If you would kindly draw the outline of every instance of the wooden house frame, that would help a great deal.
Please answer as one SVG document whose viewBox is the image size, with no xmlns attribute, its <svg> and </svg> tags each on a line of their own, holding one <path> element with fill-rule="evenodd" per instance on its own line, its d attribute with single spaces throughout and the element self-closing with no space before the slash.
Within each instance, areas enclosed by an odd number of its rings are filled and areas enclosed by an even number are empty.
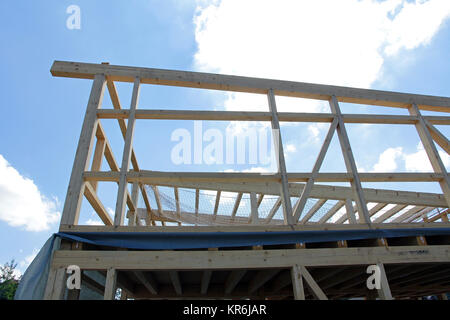
<svg viewBox="0 0 450 320">
<path fill-rule="evenodd" d="M 215 232 L 266 232 L 360 230 L 432 230 L 449 230 L 448 211 L 450 203 L 450 180 L 435 143 L 449 154 L 449 140 L 434 125 L 450 125 L 450 117 L 438 115 L 422 115 L 421 110 L 450 113 L 450 98 L 315 84 L 204 73 L 72 62 L 55 61 L 51 69 L 52 76 L 94 80 L 92 87 L 77 149 L 61 220 L 60 232 L 183 232 L 192 233 Z M 84 275 L 82 280 L 110 300 L 115 297 L 116 288 L 122 288 L 123 296 L 135 298 L 207 297 L 214 298 L 304 298 L 332 299 L 370 296 L 364 287 L 367 264 L 379 265 L 382 277 L 382 288 L 376 293 L 382 299 L 419 297 L 450 292 L 450 233 L 438 236 L 384 237 L 363 241 L 345 239 L 331 243 L 308 244 L 300 243 L 278 247 L 253 246 L 233 249 L 209 248 L 202 250 L 125 250 L 106 248 L 86 248 L 86 244 L 64 240 L 53 256 L 45 295 L 47 299 L 76 298 L 76 294 L 65 290 L 66 267 L 73 264 L 84 270 L 102 270 L 107 281 L 102 285 Z M 273 131 L 280 130 L 280 122 L 319 122 L 331 124 L 311 172 L 287 172 L 281 134 L 273 135 L 278 151 L 278 172 L 273 174 L 244 173 L 166 172 L 151 171 L 140 168 L 133 147 L 135 121 L 143 119 L 238 121 L 269 121 Z M 382 173 L 358 172 L 346 129 L 345 123 L 398 124 L 415 126 L 434 172 Z M 268 112 L 197 111 L 179 110 L 138 110 L 140 87 L 149 84 L 254 93 L 267 95 L 269 106 Z M 275 95 L 329 101 L 331 113 L 289 113 L 277 111 Z M 439 182 L 442 194 L 362 188 L 361 182 L 417 182 Z M 325 173 L 319 172 L 334 133 L 337 132 L 347 171 L 340 173 Z M 410 115 L 343 114 L 339 102 L 408 109 Z M 116 161 L 101 123 L 101 119 L 117 119 L 124 139 L 124 146 L 120 164 Z M 114 218 L 109 215 L 97 194 L 97 184 L 101 181 L 117 182 L 118 190 Z M 79 226 L 78 222 L 83 196 L 87 199 L 105 226 Z M 234 192 L 238 194 L 231 217 L 216 214 L 221 192 Z M 197 212 L 200 190 L 217 190 L 214 212 Z M 195 213 L 180 210 L 178 191 L 180 187 L 196 191 Z M 132 98 L 129 109 L 123 109 L 114 82 L 133 82 Z M 160 203 L 158 190 L 160 186 L 173 188 L 176 210 L 165 212 Z M 263 219 L 258 216 L 258 207 L 265 195 L 277 196 L 278 200 L 268 216 Z M 243 194 L 249 194 L 252 207 L 247 217 L 236 217 L 236 211 Z M 338 201 L 319 221 L 312 222 L 311 218 L 329 199 Z M 102 109 L 102 99 L 107 89 L 114 109 Z M 157 208 L 151 208 L 146 186 L 151 186 L 157 200 Z M 350 182 L 351 188 L 319 184 L 314 182 Z M 209 222 L 207 226 L 184 225 L 199 217 Z M 319 200 L 301 217 L 308 197 Z M 332 218 L 342 207 L 347 213 L 331 223 Z M 107 161 L 111 171 L 100 171 L 103 158 Z M 273 218 L 279 206 L 284 214 L 282 220 Z M 374 215 L 390 204 L 394 206 L 375 219 Z M 388 220 L 408 206 L 412 206 L 393 221 Z M 138 196 L 144 200 L 145 208 L 138 208 Z M 169 221 L 181 222 L 179 226 L 164 226 Z M 292 206 L 291 197 L 299 198 Z M 376 204 L 369 209 L 368 202 Z M 131 194 L 127 185 L 132 184 Z"/>
</svg>

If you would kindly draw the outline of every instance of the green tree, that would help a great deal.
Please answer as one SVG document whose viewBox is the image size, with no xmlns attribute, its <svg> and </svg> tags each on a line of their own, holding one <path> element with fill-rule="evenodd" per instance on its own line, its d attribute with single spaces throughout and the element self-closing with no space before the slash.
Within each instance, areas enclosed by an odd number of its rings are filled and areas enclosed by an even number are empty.
<svg viewBox="0 0 450 320">
<path fill-rule="evenodd" d="M 14 297 L 20 278 L 15 275 L 15 271 L 17 264 L 14 259 L 2 266 L 0 266 L 0 300 L 10 300 L 14 299 Z"/>
</svg>

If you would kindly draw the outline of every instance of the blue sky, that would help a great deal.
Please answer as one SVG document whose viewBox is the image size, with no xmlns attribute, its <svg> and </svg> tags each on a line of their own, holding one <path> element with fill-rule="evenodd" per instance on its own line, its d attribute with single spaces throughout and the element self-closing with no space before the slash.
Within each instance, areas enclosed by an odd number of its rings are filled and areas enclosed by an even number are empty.
<svg viewBox="0 0 450 320">
<path fill-rule="evenodd" d="M 10 175 L 0 178 L 0 242 L 0 264 L 15 257 L 23 272 L 30 257 L 58 227 L 55 216 L 62 209 L 91 84 L 88 80 L 53 78 L 49 71 L 54 59 L 98 63 L 106 61 L 112 64 L 235 74 L 446 96 L 450 96 L 450 8 L 446 0 L 414 1 L 341 1 L 339 7 L 331 0 L 293 2 L 287 1 L 155 1 L 45 1 L 0 1 L 2 49 L 0 53 L 3 122 L 0 128 L 0 155 L 7 161 Z M 359 169 L 366 171 L 416 171 L 427 170 L 414 127 L 350 125 L 348 129 Z M 223 165 L 176 165 L 171 161 L 170 152 L 175 143 L 169 139 L 176 128 L 183 128 L 192 131 L 193 122 L 159 121 L 137 123 L 135 149 L 142 169 L 183 171 L 268 170 L 254 165 L 229 166 Z M 187 89 L 143 86 L 139 108 L 217 110 L 261 110 L 267 106 L 265 97 Z M 327 130 L 325 126 L 301 125 L 286 125 L 282 127 L 283 142 L 291 147 L 285 149 L 288 171 L 307 171 L 311 168 Z M 21 185 L 27 185 L 39 204 L 44 203 L 42 227 L 34 228 L 29 221 L 31 213 L 21 211 L 20 203 L 8 200 L 9 195 L 21 192 Z M 296 110 L 306 112 L 328 111 L 326 104 L 307 101 L 297 102 L 290 99 L 277 99 L 280 111 Z M 408 114 L 406 110 L 342 104 L 343 112 L 360 113 Z M 117 159 L 121 159 L 122 140 L 116 123 L 106 121 L 104 125 Z M 335 138 L 323 167 L 323 171 L 344 171 L 343 164 L 338 161 L 339 147 Z M 81 30 L 71 30 L 66 27 L 66 8 L 73 3 L 81 8 Z M 254 127 L 261 128 L 260 124 L 233 125 L 213 122 L 203 124 L 204 128 L 237 131 Z M 123 108 L 130 106 L 131 84 L 117 84 Z M 437 184 L 404 184 L 403 189 L 433 192 L 441 192 Z M 114 208 L 113 187 L 106 186 L 100 192 L 107 207 Z M 84 205 L 80 222 L 95 218 Z M 5 181 L 6 177 L 15 177 L 20 180 L 8 190 Z M 396 184 L 376 185 L 385 188 L 401 188 Z M 12 214 L 21 215 L 20 223 L 14 223 Z M 107 94 L 103 105 L 111 107 Z M 439 126 L 448 137 L 449 129 Z"/>
</svg>

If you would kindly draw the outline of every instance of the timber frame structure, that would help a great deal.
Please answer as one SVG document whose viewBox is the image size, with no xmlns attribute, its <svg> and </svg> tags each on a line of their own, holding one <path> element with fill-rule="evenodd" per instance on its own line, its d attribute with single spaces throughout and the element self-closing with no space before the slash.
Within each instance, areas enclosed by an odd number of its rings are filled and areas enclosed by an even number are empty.
<svg viewBox="0 0 450 320">
<path fill-rule="evenodd" d="M 138 299 L 182 298 L 321 299 L 342 299 L 359 297 L 389 299 L 415 298 L 431 295 L 443 296 L 450 291 L 450 239 L 448 213 L 450 202 L 450 180 L 435 143 L 449 154 L 449 140 L 434 125 L 450 125 L 450 117 L 438 115 L 422 115 L 421 110 L 450 113 L 450 98 L 294 82 L 203 73 L 71 62 L 55 61 L 51 69 L 52 76 L 94 80 L 92 86 L 64 205 L 59 232 L 135 233 L 184 233 L 281 232 L 312 231 L 322 233 L 338 231 L 416 230 L 412 235 L 360 239 L 350 238 L 331 241 L 175 250 L 129 250 L 89 244 L 65 239 L 53 255 L 44 299 L 77 298 L 77 293 L 65 289 L 66 267 L 77 264 L 82 270 L 99 270 L 105 275 L 105 283 L 101 284 L 83 274 L 82 283 L 112 300 L 118 287 L 122 289 L 122 297 Z M 144 170 L 139 167 L 133 147 L 135 121 L 142 119 L 241 121 L 271 121 L 272 130 L 279 130 L 281 122 L 324 122 L 331 124 L 312 171 L 287 173 L 281 135 L 274 135 L 274 145 L 279 147 L 278 172 L 273 174 L 231 173 L 161 172 Z M 435 172 L 429 173 L 358 173 L 345 126 L 346 123 L 360 123 L 414 125 Z M 254 93 L 268 95 L 269 112 L 188 111 L 182 110 L 138 110 L 139 91 L 142 84 L 149 84 Z M 285 96 L 329 101 L 331 113 L 285 113 L 277 111 L 275 96 Z M 363 188 L 361 182 L 407 182 L 438 182 L 442 190 L 441 194 Z M 339 173 L 323 173 L 319 172 L 334 132 L 338 134 L 347 172 Z M 410 115 L 341 114 L 340 102 L 408 109 Z M 117 119 L 125 142 L 121 162 L 117 163 L 101 124 L 101 119 Z M 97 194 L 98 181 L 117 182 L 118 189 L 114 218 L 110 217 Z M 78 226 L 79 212 L 84 195 L 105 225 L 101 226 Z M 203 190 L 217 190 L 215 212 L 198 212 L 199 193 Z M 216 213 L 222 191 L 237 193 L 233 211 L 229 217 Z M 130 108 L 123 110 L 114 82 L 129 82 L 134 83 Z M 185 212 L 179 208 L 178 190 L 182 188 L 196 192 L 195 212 Z M 366 267 L 372 264 L 378 265 L 381 275 L 381 288 L 374 293 L 366 287 Z M 176 211 L 164 211 L 159 199 L 158 187 L 172 187 L 177 207 Z M 258 207 L 265 195 L 279 197 L 269 215 L 263 218 L 258 216 Z M 247 217 L 237 216 L 236 212 L 243 194 L 249 194 L 252 208 Z M 314 214 L 330 199 L 336 202 L 320 219 L 313 221 Z M 113 105 L 111 109 L 100 108 L 107 87 Z M 156 198 L 157 208 L 151 208 L 146 186 L 150 186 Z M 341 187 L 318 184 L 314 182 L 349 182 L 352 187 Z M 307 199 L 318 199 L 310 210 L 304 210 Z M 100 171 L 103 158 L 107 161 L 111 171 Z M 209 225 L 192 225 L 199 216 Z M 145 202 L 145 208 L 137 208 L 139 194 Z M 331 218 L 344 208 L 346 212 L 338 219 Z M 281 207 L 282 219 L 275 218 L 275 213 Z M 179 222 L 179 226 L 164 226 L 170 221 Z M 380 213 L 389 204 L 390 209 Z M 431 231 L 443 231 L 429 235 Z"/>
</svg>

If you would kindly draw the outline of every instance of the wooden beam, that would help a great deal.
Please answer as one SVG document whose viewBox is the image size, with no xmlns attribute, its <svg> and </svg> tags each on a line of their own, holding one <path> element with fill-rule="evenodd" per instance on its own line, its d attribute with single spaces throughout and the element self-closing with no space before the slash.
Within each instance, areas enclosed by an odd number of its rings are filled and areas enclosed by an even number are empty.
<svg viewBox="0 0 450 320">
<path fill-rule="evenodd" d="M 83 271 L 81 275 L 81 280 L 83 284 L 83 285 L 87 286 L 90 290 L 92 290 L 101 295 L 104 295 L 105 287 L 85 274 Z"/>
<path fill-rule="evenodd" d="M 400 211 L 407 207 L 407 205 L 396 205 L 384 213 L 374 220 L 374 223 L 379 223 L 383 222 Z"/>
<path fill-rule="evenodd" d="M 215 220 L 217 216 L 219 206 L 220 202 L 221 191 L 219 189 L 216 194 L 215 204 L 213 213 L 214 219 Z"/>
<path fill-rule="evenodd" d="M 138 172 L 129 171 L 127 178 L 128 182 L 132 182 L 137 181 L 148 184 L 158 184 L 170 182 L 218 182 L 222 183 L 245 182 L 261 183 L 276 182 L 280 181 L 280 175 L 276 173 L 272 174 L 249 173 L 215 172 L 170 172 L 142 170 Z M 442 180 L 445 175 L 438 173 L 360 173 L 360 181 L 365 182 L 437 182 Z M 348 173 L 318 173 L 315 180 L 319 182 L 352 182 L 352 174 Z M 109 175 L 107 171 L 91 172 L 93 171 L 85 171 L 83 175 L 93 181 L 116 181 L 120 178 L 116 172 Z M 288 180 L 292 182 L 306 182 L 311 177 L 311 173 L 298 173 L 287 173 Z"/>
<path fill-rule="evenodd" d="M 132 193 L 131 197 L 132 199 L 133 205 L 136 209 L 138 206 L 139 192 L 139 186 L 138 182 L 134 182 L 132 186 Z M 136 225 L 136 224 L 140 225 L 140 219 L 138 215 L 137 214 L 137 210 L 135 209 L 136 210 L 130 210 L 129 221 L 129 225 Z"/>
<path fill-rule="evenodd" d="M 331 124 L 320 151 L 315 162 L 311 175 L 308 180 L 293 210 L 294 218 L 295 223 L 298 221 L 306 203 L 315 181 L 317 178 L 320 169 L 333 136 L 338 124 L 338 120 L 336 117 Z M 303 223 L 309 220 L 310 216 L 306 215 L 307 219 L 303 219 Z"/>
<path fill-rule="evenodd" d="M 414 206 L 414 207 L 408 210 L 398 217 L 392 220 L 393 224 L 394 223 L 402 222 L 410 217 L 426 208 L 427 207 L 419 206 Z"/>
<path fill-rule="evenodd" d="M 307 269 L 303 266 L 299 265 L 298 267 L 299 267 L 301 274 L 305 280 L 312 292 L 316 299 L 321 300 L 328 300 L 327 296 L 326 296 L 322 290 L 313 278 Z"/>
<path fill-rule="evenodd" d="M 94 154 L 91 166 L 91 170 L 94 171 L 100 171 L 103 158 L 106 146 L 106 141 L 104 138 L 100 138 L 102 139 L 97 138 L 96 146 L 95 147 Z M 98 182 L 94 180 L 91 184 L 94 191 L 97 191 L 97 186 Z M 100 127 L 100 123 L 98 123 L 98 128 Z"/>
<path fill-rule="evenodd" d="M 427 222 L 428 223 L 436 221 L 440 219 L 442 219 L 443 222 L 449 222 L 449 220 L 447 216 L 449 213 L 449 209 L 445 210 L 428 219 Z"/>
<path fill-rule="evenodd" d="M 294 296 L 295 301 L 296 300 L 305 300 L 305 296 L 303 283 L 303 279 L 299 265 L 296 264 L 292 266 L 291 271 L 292 284 Z"/>
<path fill-rule="evenodd" d="M 388 264 L 401 263 L 432 263 L 443 262 L 448 263 L 450 259 L 449 245 L 433 245 L 426 248 L 419 246 L 364 247 L 354 248 L 339 248 L 339 254 L 336 254 L 336 248 L 304 249 L 254 250 L 194 251 L 106 251 L 84 250 L 55 250 L 52 264 L 54 268 L 64 267 L 71 264 L 77 264 L 81 269 L 92 270 L 105 269 L 112 265 L 121 270 L 178 270 L 182 268 L 183 270 L 246 269 L 261 268 L 261 261 L 264 261 L 264 268 L 288 268 L 301 261 L 304 266 L 356 265 L 360 264 L 364 265 L 380 263 Z"/>
<path fill-rule="evenodd" d="M 349 221 L 349 223 L 354 224 L 358 223 L 357 222 L 354 210 L 353 208 L 351 199 L 346 199 L 345 203 L 346 211 L 346 216 Z"/>
<path fill-rule="evenodd" d="M 378 291 L 378 292 L 380 299 L 385 300 L 392 300 L 392 294 L 390 289 L 389 284 L 384 266 L 384 264 L 380 263 L 376 264 L 380 269 L 381 272 L 380 277 L 381 287 Z"/>
<path fill-rule="evenodd" d="M 188 110 L 169 110 L 141 109 L 136 111 L 136 119 L 180 120 L 223 121 L 271 121 L 271 112 L 266 112 L 227 111 L 210 111 Z M 364 114 L 342 114 L 344 123 L 385 124 L 403 124 L 410 125 L 417 123 L 417 117 L 409 115 L 386 115 Z M 335 117 L 332 113 L 318 113 L 282 112 L 278 112 L 278 118 L 280 122 L 304 122 L 331 123 Z M 123 120 L 128 118 L 129 114 L 129 110 L 123 110 L 117 108 L 113 109 L 99 109 L 97 113 L 98 119 L 114 119 Z M 431 124 L 444 125 L 450 125 L 450 117 L 442 116 L 424 116 L 424 119 Z"/>
<path fill-rule="evenodd" d="M 278 197 L 275 203 L 271 209 L 265 221 L 264 222 L 265 224 L 269 224 L 272 220 L 274 216 L 278 210 L 281 205 L 281 197 Z"/>
<path fill-rule="evenodd" d="M 424 210 L 419 212 L 415 214 L 411 217 L 405 220 L 405 223 L 410 223 L 425 216 L 430 212 L 436 209 L 437 208 L 430 207 L 425 209 Z"/>
<path fill-rule="evenodd" d="M 114 83 L 110 77 L 107 77 L 107 85 L 110 96 L 113 106 L 115 110 L 113 110 L 119 112 L 123 111 L 121 105 L 118 95 L 117 90 Z M 120 130 L 125 141 L 126 137 L 127 125 L 124 119 L 118 119 L 118 123 L 120 128 Z M 135 171 L 139 171 L 139 167 L 134 151 L 132 147 L 131 154 L 131 161 L 133 168 Z M 130 110 L 126 110 L 128 113 L 128 118 L 130 114 Z"/>
<path fill-rule="evenodd" d="M 413 101 L 420 105 L 420 109 L 443 112 L 450 112 L 450 98 L 403 93 L 325 85 L 297 82 L 214 74 L 182 71 L 109 65 L 61 61 L 54 61 L 50 71 L 53 76 L 89 79 L 94 78 L 95 74 L 104 74 L 113 81 L 133 82 L 136 76 L 142 77 L 142 83 L 186 87 L 265 94 L 271 87 L 276 95 L 313 99 L 327 100 L 333 95 L 337 97 L 338 101 L 361 104 L 376 105 L 405 108 Z"/>
<path fill-rule="evenodd" d="M 126 198 L 127 180 L 127 174 L 129 170 L 132 150 L 135 122 L 135 111 L 137 108 L 139 98 L 140 86 L 140 77 L 135 77 L 131 102 L 130 107 L 130 115 L 128 121 L 126 134 L 121 167 L 119 181 L 119 186 L 117 195 L 117 199 L 115 213 L 114 224 L 117 226 L 122 225 L 124 221 L 125 205 Z"/>
<path fill-rule="evenodd" d="M 258 271 L 258 272 L 252 280 L 250 281 L 248 289 L 249 293 L 253 293 L 261 287 L 271 279 L 278 274 L 280 270 L 278 269 L 269 269 L 267 270 Z"/>
<path fill-rule="evenodd" d="M 199 209 L 199 189 L 196 189 L 195 194 L 195 214 L 198 215 Z"/>
<path fill-rule="evenodd" d="M 386 206 L 387 206 L 387 203 L 379 203 L 377 204 L 369 210 L 369 216 L 372 217 L 374 215 Z"/>
<path fill-rule="evenodd" d="M 294 222 L 292 214 L 292 207 L 290 197 L 287 174 L 282 141 L 281 134 L 277 112 L 275 97 L 273 89 L 269 89 L 267 94 L 269 107 L 271 114 L 271 123 L 273 140 L 274 148 L 276 155 L 277 167 L 280 178 L 280 193 L 284 219 L 286 224 L 292 225 Z"/>
<path fill-rule="evenodd" d="M 202 295 L 206 295 L 207 293 L 213 271 L 211 270 L 205 270 L 202 275 L 201 286 L 201 293 Z"/>
<path fill-rule="evenodd" d="M 264 198 L 264 194 L 259 194 L 257 202 L 257 208 L 259 208 Z"/>
<path fill-rule="evenodd" d="M 174 194 L 176 206 L 176 211 L 178 216 L 181 218 L 181 211 L 179 197 L 179 192 L 177 187 L 174 187 Z"/>
<path fill-rule="evenodd" d="M 60 227 L 61 232 L 186 232 L 190 233 L 213 232 L 268 232 L 273 231 L 277 232 L 290 231 L 309 231 L 332 230 L 359 230 L 382 229 L 390 230 L 393 229 L 401 229 L 403 230 L 413 228 L 421 229 L 422 228 L 438 230 L 444 228 L 449 228 L 449 223 L 442 223 L 432 224 L 424 222 L 418 223 L 385 223 L 373 224 L 372 228 L 366 225 L 336 224 L 318 224 L 296 225 L 292 226 L 280 225 L 231 225 L 195 226 L 168 226 L 163 228 L 159 226 L 135 226 L 137 227 L 123 226 L 118 227 L 110 226 L 97 226 L 93 225 L 77 226 L 68 225 Z"/>
<path fill-rule="evenodd" d="M 235 271 L 231 271 L 225 283 L 225 292 L 226 294 L 230 294 L 234 289 L 246 273 L 246 270 L 233 270 Z"/>
<path fill-rule="evenodd" d="M 355 201 L 358 207 L 359 222 L 369 224 L 371 223 L 367 207 L 365 198 L 361 184 L 361 182 L 356 166 L 352 151 L 346 129 L 345 128 L 337 98 L 333 95 L 329 101 L 330 107 L 332 111 L 336 116 L 338 120 L 337 130 L 340 143 L 344 160 L 348 173 L 352 174 L 352 180 L 350 183 L 354 194 L 353 198 Z"/>
<path fill-rule="evenodd" d="M 113 225 L 113 221 L 109 214 L 98 197 L 93 187 L 92 187 L 90 182 L 86 182 L 85 184 L 84 191 L 84 195 L 94 210 L 100 218 L 105 225 Z"/>
<path fill-rule="evenodd" d="M 152 223 L 151 218 L 151 214 L 152 210 L 145 187 L 144 185 L 140 184 L 141 193 L 143 197 L 144 203 L 146 207 L 147 211 L 146 225 L 150 225 Z"/>
<path fill-rule="evenodd" d="M 347 222 L 345 221 L 349 221 L 348 218 L 348 212 L 346 209 L 346 213 L 340 217 L 334 222 L 337 224 L 341 224 Z M 356 219 L 356 214 L 358 210 L 357 206 L 355 205 L 353 205 L 351 211 L 349 212 L 353 212 L 353 217 Z M 350 200 L 350 206 L 352 205 L 351 198 Z M 357 221 L 356 220 L 352 220 L 355 221 Z M 353 222 L 355 223 L 357 222 Z"/>
<path fill-rule="evenodd" d="M 428 157 L 431 163 L 433 169 L 435 173 L 443 174 L 443 179 L 439 182 L 448 206 L 450 206 L 450 179 L 448 176 L 447 171 L 442 161 L 428 129 L 416 103 L 413 103 L 408 109 L 410 114 L 418 117 L 418 121 L 415 126 Z"/>
<path fill-rule="evenodd" d="M 312 208 L 311 208 L 300 222 L 302 224 L 306 224 L 319 209 L 326 203 L 327 199 L 319 199 L 319 201 L 318 199 Z"/>
<path fill-rule="evenodd" d="M 179 276 L 179 273 L 176 271 L 169 271 L 169 275 L 173 286 L 177 295 L 182 295 L 182 288 Z"/>
<path fill-rule="evenodd" d="M 66 266 L 62 266 L 58 268 L 52 267 L 50 268 L 46 286 L 44 293 L 44 300 L 61 300 L 63 299 L 66 287 L 65 288 L 66 270 L 67 264 Z"/>
<path fill-rule="evenodd" d="M 158 213 L 161 215 L 163 215 L 163 210 L 161 202 L 161 200 L 158 188 L 158 187 L 153 185 L 151 186 L 155 196 L 155 198 L 157 205 Z"/>
<path fill-rule="evenodd" d="M 252 192 L 250 194 L 251 210 L 249 220 L 251 224 L 257 224 L 259 219 L 258 213 L 258 209 L 257 202 L 256 193 Z"/>
<path fill-rule="evenodd" d="M 271 177 L 258 177 L 252 174 L 248 175 L 243 173 L 240 182 L 238 177 L 228 176 L 230 173 L 225 173 L 227 176 L 220 176 L 224 173 L 206 173 L 179 173 L 189 179 L 179 179 L 171 178 L 172 173 L 162 173 L 160 172 L 155 175 L 158 176 L 158 185 L 165 186 L 176 186 L 185 188 L 211 190 L 220 190 L 228 192 L 249 192 L 249 190 L 259 193 L 264 193 L 268 195 L 280 195 L 280 191 L 277 185 L 266 183 L 271 181 Z M 429 206 L 438 207 L 447 207 L 446 201 L 442 194 L 419 192 L 398 191 L 382 189 L 363 188 L 367 202 L 382 202 L 386 203 Z M 323 198 L 339 200 L 344 200 L 353 196 L 352 188 L 326 185 L 314 185 L 310 196 L 313 198 Z M 118 181 L 119 175 L 115 172 L 85 172 L 83 176 L 86 182 L 95 180 L 104 181 Z M 154 181 L 155 172 L 141 172 L 137 173 L 133 172 L 128 172 L 128 181 L 152 184 L 147 181 Z M 290 183 L 289 189 L 290 195 L 294 197 L 298 195 L 304 187 L 304 184 L 296 183 Z M 214 183 L 218 180 L 223 179 L 231 182 Z"/>
<path fill-rule="evenodd" d="M 345 201 L 341 200 L 340 200 L 319 220 L 319 224 L 322 224 L 327 222 L 331 217 L 335 215 L 338 210 L 342 208 L 345 204 Z"/>
<path fill-rule="evenodd" d="M 117 112 L 123 111 L 121 105 L 118 95 L 117 90 L 114 83 L 111 79 L 107 77 L 107 85 L 110 96 L 114 109 L 113 111 L 119 111 Z M 127 125 L 124 119 L 118 119 L 118 122 L 124 141 L 126 138 Z M 133 148 L 131 148 L 131 163 L 135 172 L 140 170 L 136 157 L 135 153 Z M 107 150 L 109 149 L 111 157 L 111 162 L 115 162 L 110 164 L 111 170 L 115 171 L 119 171 L 118 165 L 116 164 L 112 155 L 111 149 L 107 142 Z M 131 211 L 133 210 L 131 206 L 132 202 L 128 190 L 127 191 L 127 204 Z M 141 187 L 141 192 L 144 198 L 144 202 L 148 197 L 147 192 L 145 188 Z M 105 156 L 108 162 L 108 152 L 105 151 Z M 147 208 L 150 212 L 151 209 L 148 202 Z M 113 169 L 112 165 L 114 165 L 118 169 Z M 130 110 L 126 110 L 129 116 Z M 135 112 L 139 110 L 135 110 Z M 107 140 L 105 136 L 106 142 Z"/>
<path fill-rule="evenodd" d="M 448 153 L 446 154 L 450 154 L 450 143 L 448 139 L 435 127 L 428 121 L 423 117 L 426 125 L 432 138 L 440 147 Z"/>
<path fill-rule="evenodd" d="M 113 268 L 108 268 L 107 271 L 105 286 L 104 299 L 105 300 L 114 300 L 115 298 L 116 290 L 117 274 L 117 270 Z"/>
<path fill-rule="evenodd" d="M 154 294 L 158 294 L 158 286 L 156 282 L 153 278 L 149 273 L 145 274 L 144 273 L 144 272 L 139 271 L 135 271 L 133 272 L 136 277 L 146 288 L 150 293 Z"/>
<path fill-rule="evenodd" d="M 120 171 L 114 156 L 110 145 L 100 122 L 98 122 L 96 135 L 97 139 L 104 140 L 105 144 L 104 155 L 111 170 L 116 172 Z M 127 189 L 126 191 L 127 203 L 128 208 L 132 211 L 136 210 L 135 209 L 131 196 Z M 91 184 L 94 185 L 94 181 L 91 181 Z M 91 169 L 95 172 L 97 170 Z M 117 179 L 117 183 L 119 182 Z"/>
<path fill-rule="evenodd" d="M 96 114 L 97 109 L 101 106 L 103 98 L 106 80 L 104 75 L 100 74 L 93 76 L 94 79 L 80 136 L 72 170 L 63 210 L 61 221 L 61 224 L 69 224 L 76 225 L 78 222 L 79 214 L 84 186 L 83 177 L 82 178 L 83 172 L 87 170 L 92 150 L 92 147 L 98 121 Z"/>
<path fill-rule="evenodd" d="M 234 219 L 238 210 L 243 194 L 242 192 L 239 192 L 237 195 L 233 209 L 232 213 L 231 214 L 231 218 Z"/>
</svg>

